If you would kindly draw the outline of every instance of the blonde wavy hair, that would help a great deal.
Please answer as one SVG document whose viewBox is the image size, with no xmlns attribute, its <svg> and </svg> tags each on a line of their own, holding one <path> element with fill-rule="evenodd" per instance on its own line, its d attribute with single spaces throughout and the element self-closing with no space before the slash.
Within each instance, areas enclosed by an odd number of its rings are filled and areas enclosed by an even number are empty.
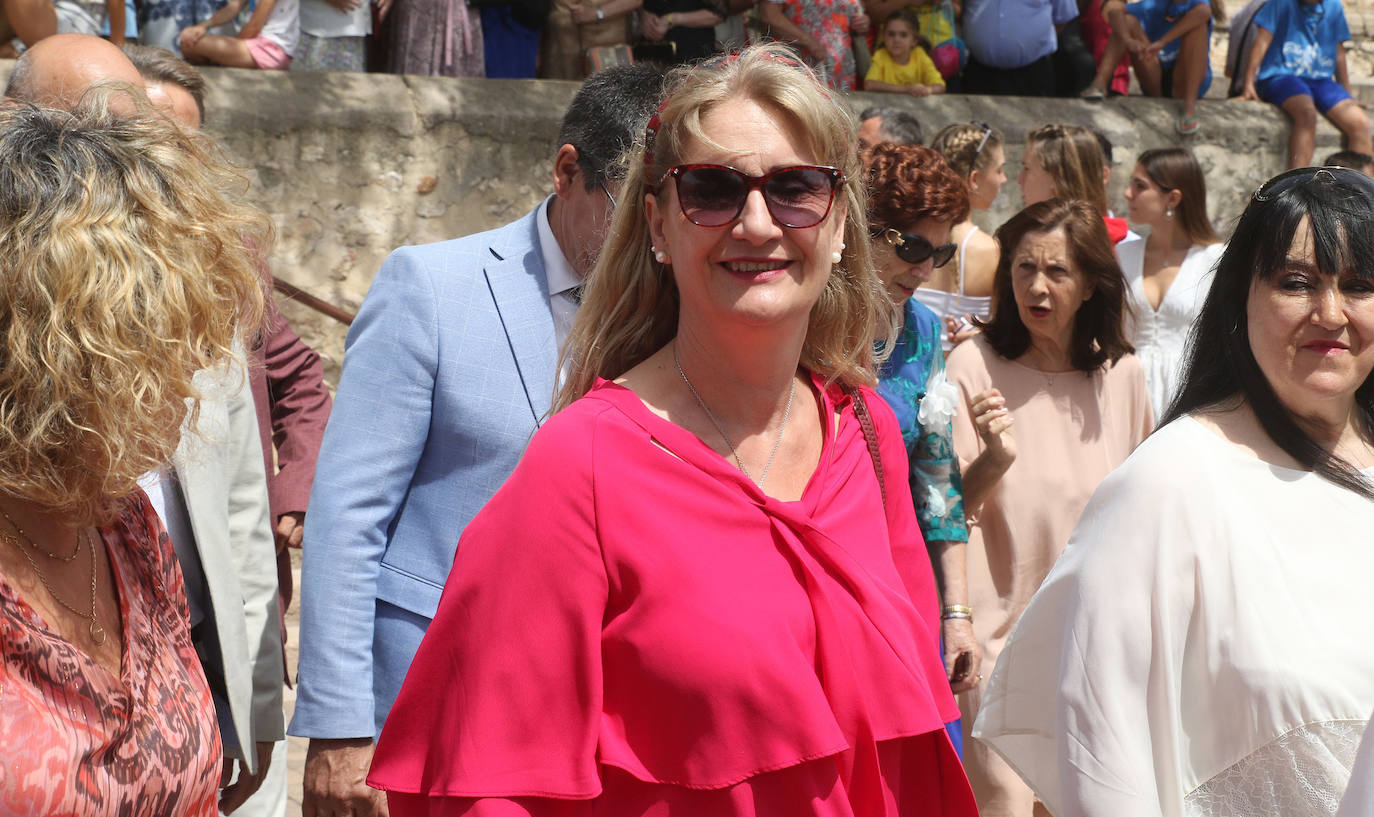
<svg viewBox="0 0 1374 817">
<path fill-rule="evenodd" d="M 846 207 L 843 254 L 812 311 L 800 363 L 828 381 L 851 386 L 875 384 L 875 339 L 886 349 L 893 330 L 889 302 L 873 267 L 866 217 L 866 196 L 853 119 L 827 92 L 812 72 L 779 45 L 765 45 L 692 67 L 679 68 L 668 77 L 665 100 L 658 113 L 659 125 L 646 162 L 643 138 L 623 158 L 629 169 L 599 258 L 587 280 L 583 302 L 560 356 L 560 366 L 567 374 L 552 407 L 557 412 L 585 394 L 598 377 L 614 379 L 653 354 L 676 336 L 680 305 L 671 269 L 652 258 L 644 198 L 694 144 L 713 144 L 701 121 L 712 108 L 731 99 L 747 99 L 781 112 L 795 122 L 816 162 L 841 168 L 847 180 L 838 188 Z"/>
<path fill-rule="evenodd" d="M 194 423 L 198 396 L 192 376 L 232 358 L 235 340 L 249 344 L 260 329 L 265 295 L 258 268 L 273 239 L 271 225 L 264 213 L 243 203 L 247 181 L 233 171 L 210 141 L 183 129 L 127 89 L 111 86 L 88 91 L 73 111 L 58 111 L 20 104 L 0 108 L 0 491 L 63 514 L 74 524 L 104 524 L 116 517 L 121 500 L 135 491 L 138 478 L 171 459 L 188 415 Z M 111 99 L 118 96 L 119 116 L 110 113 Z"/>
</svg>

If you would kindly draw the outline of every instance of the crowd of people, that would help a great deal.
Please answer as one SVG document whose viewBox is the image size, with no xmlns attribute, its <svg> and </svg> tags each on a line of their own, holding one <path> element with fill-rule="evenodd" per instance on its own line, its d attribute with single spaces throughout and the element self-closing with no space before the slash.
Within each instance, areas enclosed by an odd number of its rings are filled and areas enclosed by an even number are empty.
<svg viewBox="0 0 1374 817">
<path fill-rule="evenodd" d="M 1131 71 L 1144 95 L 1178 100 L 1176 131 L 1183 136 L 1195 136 L 1202 125 L 1196 102 L 1210 89 L 1213 22 L 1227 19 L 1223 0 L 814 0 L 420 0 L 6 0 L 0 7 L 0 56 L 11 55 L 54 33 L 107 34 L 117 45 L 129 41 L 166 48 L 192 62 L 247 68 L 322 71 L 382 70 L 396 73 L 462 77 L 581 79 L 599 68 L 637 60 L 670 68 L 773 39 L 790 44 L 832 89 L 894 93 L 920 97 L 952 91 L 978 94 L 1075 97 L 1099 101 L 1128 92 Z M 1290 168 L 1312 163 L 1317 115 L 1327 117 L 1356 152 L 1371 154 L 1370 120 L 1352 94 L 1345 49 L 1351 35 L 1340 0 L 1249 0 L 1233 21 L 1227 59 L 1230 98 L 1271 102 L 1291 117 Z"/>
<path fill-rule="evenodd" d="M 166 50 L 59 33 L 24 51 L 0 104 L 0 774 L 0 813 L 284 814 L 284 733 L 307 738 L 303 815 L 1007 815 L 1374 815 L 1374 653 L 1359 622 L 1374 619 L 1374 550 L 1374 194 L 1369 155 L 1345 153 L 1260 183 L 1226 243 L 1207 218 L 1205 173 L 1188 148 L 1151 149 L 1135 157 L 1120 218 L 1106 195 L 1111 146 L 1090 129 L 1052 122 L 1015 137 L 983 122 L 948 123 L 923 147 L 921 123 L 899 109 L 871 108 L 855 122 L 820 72 L 778 45 L 754 47 L 665 72 L 646 63 L 610 66 L 585 80 L 562 120 L 548 197 L 523 218 L 488 232 L 394 251 L 382 265 L 351 329 L 333 408 L 316 355 L 293 334 L 268 297 L 273 229 L 201 125 L 205 95 L 196 70 Z M 289 727 L 281 711 L 290 545 L 303 547 L 298 697 Z M 1007 140 L 1023 138 L 1022 210 L 988 234 L 972 221 L 999 198 Z"/>
</svg>

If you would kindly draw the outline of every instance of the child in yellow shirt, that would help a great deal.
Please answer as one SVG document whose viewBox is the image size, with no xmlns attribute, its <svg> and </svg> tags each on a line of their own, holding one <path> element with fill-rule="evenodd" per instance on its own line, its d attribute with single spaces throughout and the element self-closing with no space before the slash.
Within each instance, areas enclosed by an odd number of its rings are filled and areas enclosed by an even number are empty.
<svg viewBox="0 0 1374 817">
<path fill-rule="evenodd" d="M 883 45 L 873 55 L 870 69 L 865 78 L 864 89 L 868 91 L 899 93 L 921 96 L 943 93 L 945 89 L 944 80 L 918 39 L 919 21 L 909 9 L 903 8 L 893 12 L 884 24 Z"/>
</svg>

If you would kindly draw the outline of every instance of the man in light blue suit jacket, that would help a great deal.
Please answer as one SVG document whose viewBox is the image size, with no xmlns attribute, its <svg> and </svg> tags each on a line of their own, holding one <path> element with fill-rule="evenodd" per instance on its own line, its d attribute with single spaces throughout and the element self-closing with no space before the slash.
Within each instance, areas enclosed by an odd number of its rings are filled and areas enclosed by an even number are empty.
<svg viewBox="0 0 1374 817">
<path fill-rule="evenodd" d="M 397 250 L 383 264 L 349 333 L 340 383 L 318 462 L 303 547 L 299 682 L 290 734 L 311 738 L 304 777 L 303 810 L 306 817 L 350 813 L 357 817 L 379 813 L 383 797 L 363 784 L 373 744 L 435 610 L 462 530 L 513 470 L 530 437 L 549 410 L 556 383 L 556 351 L 572 322 L 583 276 L 589 271 L 602 241 L 618 184 L 613 175 L 619 155 L 634 142 L 658 102 L 663 76 L 646 66 L 621 66 L 596 74 L 579 91 L 563 121 L 554 168 L 554 194 L 530 214 L 499 229 L 451 241 Z"/>
</svg>

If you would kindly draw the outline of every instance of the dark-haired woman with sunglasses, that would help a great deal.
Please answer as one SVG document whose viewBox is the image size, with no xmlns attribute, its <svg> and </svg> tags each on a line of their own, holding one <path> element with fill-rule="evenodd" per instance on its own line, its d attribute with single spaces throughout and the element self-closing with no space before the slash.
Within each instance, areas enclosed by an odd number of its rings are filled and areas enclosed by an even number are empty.
<svg viewBox="0 0 1374 817">
<path fill-rule="evenodd" d="M 939 602 L 908 485 L 905 447 L 891 412 L 876 392 L 874 337 L 887 338 L 889 308 L 873 269 L 852 122 L 808 70 L 774 45 L 678 72 L 630 167 L 611 227 L 564 352 L 564 380 L 554 415 L 535 435 L 514 474 L 464 531 L 447 588 L 380 739 L 370 781 L 388 791 L 392 815 L 816 815 L 826 817 L 974 816 L 977 807 L 943 724 L 958 714 L 938 652 Z"/>
<path fill-rule="evenodd" d="M 966 186 L 936 151 L 919 146 L 879 143 L 865 154 L 874 263 L 896 314 L 897 334 L 890 354 L 879 370 L 879 391 L 897 418 L 908 453 L 910 486 L 919 524 L 935 570 L 942 604 L 941 639 L 943 656 L 951 688 L 956 694 L 972 687 L 979 676 L 981 657 L 970 619 L 965 578 L 965 546 L 968 539 L 958 462 L 954 452 L 952 420 L 958 405 L 958 390 L 945 378 L 941 317 L 911 296 L 940 268 L 949 263 L 957 247 L 950 242 L 951 227 L 968 216 L 969 202 Z M 962 748 L 962 730 L 956 719 L 947 725 L 956 747 Z"/>
<path fill-rule="evenodd" d="M 1276 177 L 1259 190 L 1240 217 L 1195 325 L 1182 383 L 1159 428 L 1094 494 L 1063 553 L 1025 613 L 995 668 L 975 733 L 1008 759 L 1055 817 L 1105 815 L 1318 817 L 1332 814 L 1346 789 L 1374 700 L 1374 656 L 1369 631 L 1374 608 L 1374 386 L 1374 183 L 1355 170 L 1306 168 Z"/>
<path fill-rule="evenodd" d="M 965 507 L 970 523 L 967 565 L 968 598 L 985 663 L 996 660 L 1021 613 L 1062 550 L 1094 488 L 1149 434 L 1154 422 L 1142 369 L 1125 336 L 1126 286 L 1099 211 L 1087 202 L 1051 200 L 1027 207 L 996 231 L 1002 254 L 995 278 L 994 313 L 980 335 L 957 347 L 948 358 L 949 379 L 959 387 L 961 404 L 954 422 L 954 446 L 962 467 Z M 968 741 L 963 758 L 983 814 L 1031 817 L 1035 799 L 1013 770 L 979 741 Z M 979 711 L 983 683 L 959 696 L 965 727 L 971 727 Z M 1143 504 L 1142 515 L 1154 510 Z"/>
</svg>

